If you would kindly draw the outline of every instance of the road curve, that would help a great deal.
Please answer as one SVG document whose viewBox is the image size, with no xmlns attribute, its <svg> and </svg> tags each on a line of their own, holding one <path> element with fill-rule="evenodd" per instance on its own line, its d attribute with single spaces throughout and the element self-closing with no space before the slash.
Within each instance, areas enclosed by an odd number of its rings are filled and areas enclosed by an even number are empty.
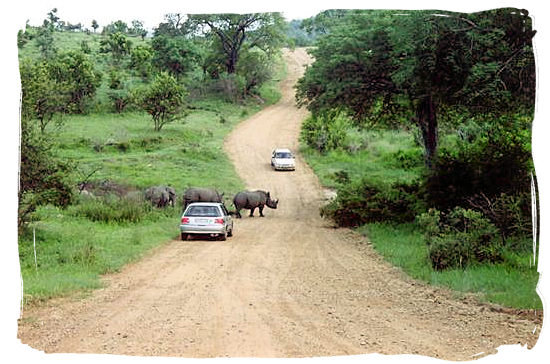
<svg viewBox="0 0 550 364">
<path fill-rule="evenodd" d="M 144 356 L 219 357 L 303 357 L 345 355 L 371 353 L 396 354 L 417 354 L 451 360 L 469 360 L 481 353 L 492 354 L 499 345 L 521 343 L 531 347 L 536 343 L 540 329 L 540 323 L 470 298 L 457 299 L 451 292 L 414 281 L 379 257 L 366 239 L 347 229 L 336 229 L 319 217 L 319 208 L 324 202 L 323 191 L 315 175 L 298 155 L 296 172 L 273 172 L 269 164 L 270 151 L 275 147 L 290 147 L 297 152 L 300 124 L 308 113 L 295 107 L 293 86 L 302 73 L 310 58 L 303 49 L 285 52 L 289 76 L 281 83 L 282 99 L 238 125 L 226 139 L 225 149 L 249 189 L 268 189 L 280 202 L 278 210 L 265 209 L 265 218 L 245 216 L 235 222 L 235 235 L 225 242 L 197 240 L 169 242 L 138 262 L 127 266 L 119 273 L 105 277 L 106 287 L 84 299 L 70 298 L 51 300 L 41 305 L 25 309 L 19 325 L 19 337 L 23 343 L 47 352 L 104 353 Z"/>
</svg>

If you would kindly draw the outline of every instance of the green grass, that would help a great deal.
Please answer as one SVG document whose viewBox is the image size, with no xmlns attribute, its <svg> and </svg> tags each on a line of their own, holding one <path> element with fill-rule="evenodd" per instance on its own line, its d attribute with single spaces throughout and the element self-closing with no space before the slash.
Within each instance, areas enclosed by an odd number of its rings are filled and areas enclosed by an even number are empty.
<svg viewBox="0 0 550 364">
<path fill-rule="evenodd" d="M 190 186 L 208 184 L 229 193 L 241 188 L 242 184 L 222 149 L 223 137 L 242 119 L 243 111 L 248 115 L 259 108 L 219 103 L 215 107 L 225 115 L 225 123 L 220 122 L 219 117 L 214 112 L 202 111 L 194 112 L 183 121 L 168 124 L 159 132 L 155 132 L 149 115 L 143 113 L 107 114 L 95 114 L 87 116 L 71 116 L 66 118 L 64 126 L 58 135 L 59 147 L 56 152 L 61 159 L 77 161 L 82 174 L 98 169 L 93 178 L 102 180 L 109 179 L 116 182 L 144 188 L 157 184 L 168 184 L 180 191 Z"/>
<path fill-rule="evenodd" d="M 390 220 L 386 223 L 369 224 L 358 228 L 359 232 L 367 236 L 376 250 L 388 261 L 401 269 L 413 278 L 421 280 L 433 285 L 447 287 L 461 294 L 467 293 L 476 295 L 479 299 L 514 308 L 541 309 L 543 304 L 535 291 L 539 276 L 536 267 L 531 265 L 532 252 L 516 253 L 506 251 L 503 263 L 468 266 L 464 269 L 452 269 L 439 272 L 432 269 L 427 254 L 427 249 L 420 231 L 416 228 L 414 223 L 406 224 L 394 224 Z M 420 177 L 424 167 L 421 160 L 418 164 L 400 165 L 398 158 L 398 152 L 421 156 L 419 148 L 414 142 L 412 135 L 405 131 L 383 130 L 381 131 L 363 131 L 366 142 L 363 149 L 354 154 L 341 150 L 331 151 L 323 155 L 308 147 L 302 146 L 302 153 L 320 179 L 324 186 L 335 188 L 342 187 L 334 173 L 345 171 L 351 180 L 366 178 L 371 184 L 382 187 L 397 182 L 407 182 Z"/>
<path fill-rule="evenodd" d="M 368 236 L 374 247 L 382 256 L 394 265 L 399 267 L 413 278 L 425 281 L 431 284 L 446 287 L 462 293 L 476 293 L 482 299 L 509 307 L 538 309 L 542 309 L 542 303 L 536 292 L 538 273 L 535 266 L 531 266 L 528 254 L 520 255 L 508 252 L 503 263 L 468 266 L 464 269 L 451 269 L 443 271 L 435 271 L 431 269 L 427 253 L 427 249 L 420 231 L 412 224 L 395 225 L 378 223 L 379 224 L 369 224 L 360 228 L 358 231 Z"/>
<path fill-rule="evenodd" d="M 415 166 L 405 169 L 392 162 L 391 157 L 399 151 L 420 151 L 419 147 L 415 145 L 411 135 L 404 131 L 382 130 L 384 131 L 363 131 L 366 147 L 354 154 L 341 150 L 332 150 L 323 155 L 308 147 L 302 146 L 301 151 L 323 184 L 328 187 L 336 188 L 338 184 L 333 175 L 340 171 L 346 171 L 351 179 L 364 178 L 377 185 L 382 185 L 391 182 L 408 182 L 418 177 L 423 169 L 421 161 Z"/>
<path fill-rule="evenodd" d="M 19 248 L 21 269 L 24 283 L 24 298 L 25 302 L 65 295 L 78 291 L 87 291 L 101 286 L 99 278 L 101 274 L 116 272 L 125 264 L 137 259 L 154 246 L 177 236 L 178 211 L 176 209 L 163 213 L 151 214 L 146 220 L 136 224 L 110 224 L 93 222 L 87 219 L 74 216 L 69 212 L 48 206 L 40 210 L 42 221 L 35 223 L 37 263 L 35 267 L 32 233 L 30 230 L 20 238 Z"/>
</svg>

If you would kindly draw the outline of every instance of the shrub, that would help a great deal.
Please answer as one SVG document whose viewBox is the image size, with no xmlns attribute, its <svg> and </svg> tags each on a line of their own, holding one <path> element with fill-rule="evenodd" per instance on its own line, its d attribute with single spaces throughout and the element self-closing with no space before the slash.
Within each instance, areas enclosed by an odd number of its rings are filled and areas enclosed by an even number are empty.
<svg viewBox="0 0 550 364">
<path fill-rule="evenodd" d="M 348 141 L 348 132 L 352 127 L 352 123 L 349 117 L 344 112 L 330 112 L 319 116 L 313 115 L 304 121 L 302 128 L 300 137 L 306 144 L 322 153 L 340 148 L 349 148 Z"/>
<path fill-rule="evenodd" d="M 141 221 L 151 209 L 150 205 L 138 199 L 120 198 L 112 195 L 108 195 L 103 198 L 87 198 L 82 200 L 79 204 L 74 207 L 74 215 L 84 217 L 92 221 L 118 224 L 123 223 L 136 223 Z"/>
<path fill-rule="evenodd" d="M 401 149 L 396 152 L 389 154 L 386 158 L 390 165 L 400 168 L 405 169 L 409 169 L 423 165 L 423 155 L 422 150 L 418 148 L 403 150 Z"/>
<path fill-rule="evenodd" d="M 364 180 L 357 183 L 344 185 L 338 191 L 337 198 L 332 201 L 321 209 L 321 215 L 331 218 L 340 226 L 356 227 L 366 223 L 386 221 L 397 222 L 406 222 L 414 220 L 416 214 L 418 201 L 418 183 L 414 182 L 410 184 L 395 184 L 385 188 L 381 188 L 371 185 L 368 181 Z"/>
<path fill-rule="evenodd" d="M 446 215 L 435 209 L 431 209 L 426 213 L 419 215 L 416 220 L 418 224 L 424 231 L 424 238 L 428 248 L 428 255 L 433 268 L 437 270 L 442 270 L 450 268 L 464 268 L 467 264 L 488 262 L 495 263 L 503 260 L 503 242 L 498 236 L 498 229 L 480 212 L 457 207 Z"/>
</svg>

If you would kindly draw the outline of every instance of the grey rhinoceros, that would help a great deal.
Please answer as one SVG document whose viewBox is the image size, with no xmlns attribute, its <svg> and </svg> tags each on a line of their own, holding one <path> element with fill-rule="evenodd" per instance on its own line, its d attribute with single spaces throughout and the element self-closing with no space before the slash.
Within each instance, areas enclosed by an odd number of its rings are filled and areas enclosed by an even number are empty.
<svg viewBox="0 0 550 364">
<path fill-rule="evenodd" d="M 165 207 L 168 205 L 175 206 L 175 200 L 176 194 L 175 190 L 171 187 L 167 186 L 154 186 L 149 188 L 145 192 L 145 199 L 151 201 L 152 205 L 156 207 Z"/>
<path fill-rule="evenodd" d="M 254 211 L 257 207 L 260 213 L 260 217 L 264 217 L 263 212 L 264 206 L 268 206 L 269 208 L 276 209 L 279 201 L 278 199 L 272 200 L 269 192 L 258 190 L 254 191 L 243 191 L 239 192 L 234 196 L 233 203 L 236 209 L 236 216 L 241 219 L 240 209 L 250 209 L 250 217 L 253 217 Z"/>
<path fill-rule="evenodd" d="M 184 210 L 190 203 L 197 202 L 223 202 L 223 193 L 219 193 L 217 190 L 209 188 L 188 188 L 184 193 L 183 199 L 184 203 Z"/>
</svg>

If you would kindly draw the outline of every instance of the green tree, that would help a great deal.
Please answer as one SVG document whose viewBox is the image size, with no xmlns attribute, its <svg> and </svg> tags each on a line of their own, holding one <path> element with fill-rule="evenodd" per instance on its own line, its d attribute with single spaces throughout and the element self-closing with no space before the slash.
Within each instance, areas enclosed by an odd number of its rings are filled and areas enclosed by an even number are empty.
<svg viewBox="0 0 550 364">
<path fill-rule="evenodd" d="M 70 171 L 74 169 L 69 164 L 59 161 L 53 156 L 51 140 L 44 133 L 38 133 L 34 124 L 26 116 L 22 114 L 21 123 L 19 187 L 18 196 L 19 200 L 18 213 L 18 226 L 21 230 L 31 219 L 38 206 L 49 204 L 61 207 L 67 207 L 73 200 L 73 191 Z"/>
<path fill-rule="evenodd" d="M 37 33 L 35 38 L 36 44 L 43 58 L 48 59 L 53 57 L 57 53 L 57 49 L 54 44 L 53 32 L 54 32 L 53 28 L 46 24 L 45 25 L 37 29 Z"/>
<path fill-rule="evenodd" d="M 104 34 L 117 33 L 121 33 L 126 34 L 128 31 L 128 24 L 121 20 L 116 20 L 118 21 L 112 22 L 103 28 L 102 33 Z"/>
<path fill-rule="evenodd" d="M 185 37 L 181 36 L 174 37 L 165 35 L 157 35 L 152 38 L 151 46 L 154 51 L 153 58 L 153 64 L 161 70 L 166 70 L 178 77 L 191 70 L 197 62 L 198 54 L 197 48 L 193 42 Z"/>
<path fill-rule="evenodd" d="M 184 110 L 184 98 L 186 94 L 185 88 L 179 84 L 175 77 L 166 72 L 161 72 L 155 78 L 152 83 L 143 90 L 136 92 L 137 96 L 137 102 L 143 110 L 150 114 L 153 120 L 155 131 L 160 131 L 164 125 L 178 120 L 181 116 Z"/>
<path fill-rule="evenodd" d="M 49 22 L 54 29 L 59 29 L 60 25 L 60 19 L 57 15 L 58 8 L 54 8 L 47 14 L 47 18 Z"/>
<path fill-rule="evenodd" d="M 119 63 L 124 56 L 130 53 L 132 47 L 132 43 L 124 33 L 118 32 L 109 33 L 106 39 L 101 40 L 100 45 L 100 52 L 105 53 L 111 53 L 113 59 L 115 63 Z"/>
<path fill-rule="evenodd" d="M 20 72 L 22 96 L 21 111 L 22 117 L 26 120 L 37 120 L 40 131 L 43 135 L 46 129 L 56 114 L 60 114 L 64 112 L 68 101 L 67 93 L 64 85 L 57 83 L 51 76 L 46 61 L 38 61 L 22 60 L 20 64 Z"/>
<path fill-rule="evenodd" d="M 236 72 L 238 62 L 240 53 L 243 48 L 250 49 L 257 47 L 268 53 L 276 52 L 283 43 L 285 39 L 286 24 L 283 17 L 280 13 L 256 13 L 252 14 L 221 14 L 199 15 L 189 15 L 187 21 L 188 27 L 196 32 L 201 32 L 206 28 L 206 34 L 216 38 L 219 44 L 218 48 L 225 55 L 225 65 L 227 73 L 231 74 Z"/>
<path fill-rule="evenodd" d="M 101 81 L 101 74 L 95 70 L 94 65 L 89 56 L 79 51 L 70 51 L 61 53 L 48 63 L 48 66 L 51 77 L 67 91 L 68 95 L 68 103 L 66 107 L 66 112 L 84 113 L 86 108 L 86 102 L 93 97 Z"/>
<path fill-rule="evenodd" d="M 138 20 L 134 20 L 130 23 L 133 25 L 129 28 L 128 33 L 136 36 L 140 36 L 143 40 L 147 34 L 147 30 L 144 27 L 144 23 Z"/>
<path fill-rule="evenodd" d="M 339 24 L 343 20 L 348 16 L 357 11 L 349 10 L 326 10 L 319 13 L 313 17 L 302 20 L 300 27 L 308 33 L 313 36 L 323 35 L 329 33 L 331 28 L 333 28 Z"/>
<path fill-rule="evenodd" d="M 98 22 L 94 19 L 94 21 L 93 19 L 91 25 L 94 30 L 94 34 L 96 31 L 99 27 L 99 26 Z"/>
<path fill-rule="evenodd" d="M 141 46 L 141 45 L 132 49 L 130 53 L 131 58 L 130 65 L 140 76 L 144 78 L 148 77 L 151 72 L 152 67 L 153 51 L 152 47 L 146 46 Z"/>
<path fill-rule="evenodd" d="M 474 110 L 492 111 L 499 113 L 516 108 L 519 104 L 533 108 L 535 85 L 534 60 L 531 42 L 534 32 L 531 28 L 531 21 L 526 11 L 514 9 L 495 9 L 487 12 L 468 14 L 426 11 L 407 12 L 407 17 L 396 11 L 376 11 L 352 12 L 330 27 L 326 35 L 319 40 L 318 48 L 312 51 L 315 61 L 298 85 L 297 100 L 315 112 L 341 107 L 351 111 L 358 120 L 366 116 L 375 102 L 383 98 L 385 110 L 391 111 L 392 101 L 397 98 L 408 106 L 414 116 L 412 120 L 420 129 L 425 150 L 427 164 L 431 166 L 437 151 L 438 139 L 438 116 L 443 108 L 458 105 Z"/>
<path fill-rule="evenodd" d="M 162 35 L 167 36 L 182 36 L 188 34 L 188 30 L 186 22 L 186 18 L 183 14 L 177 13 L 169 13 L 164 16 L 164 22 L 160 23 L 157 28 L 154 29 L 154 36 L 158 36 Z"/>
<path fill-rule="evenodd" d="M 245 94 L 249 94 L 273 77 L 273 71 L 270 60 L 266 53 L 260 50 L 252 50 L 242 54 L 237 69 L 237 74 L 241 75 L 245 80 Z"/>
</svg>

